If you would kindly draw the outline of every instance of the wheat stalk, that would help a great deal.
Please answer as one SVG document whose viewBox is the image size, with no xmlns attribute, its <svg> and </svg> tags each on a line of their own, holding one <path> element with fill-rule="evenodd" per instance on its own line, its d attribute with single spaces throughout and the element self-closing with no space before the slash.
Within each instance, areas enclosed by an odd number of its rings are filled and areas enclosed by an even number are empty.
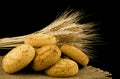
<svg viewBox="0 0 120 79">
<path fill-rule="evenodd" d="M 55 35 L 57 39 L 58 42 L 57 43 L 58 45 L 67 44 L 73 45 L 84 51 L 85 51 L 85 53 L 89 55 L 90 57 L 91 53 L 90 54 L 88 48 L 90 48 L 90 45 L 93 44 L 94 44 L 95 39 L 97 34 L 96 34 L 92 28 L 93 28 L 94 24 L 90 23 L 81 24 L 77 22 L 79 21 L 83 18 L 85 17 L 83 15 L 82 17 L 82 12 L 78 11 L 76 12 L 72 12 L 72 10 L 68 11 L 67 9 L 65 12 L 58 17 L 57 18 L 57 19 L 50 24 L 44 28 L 38 31 L 37 31 L 33 33 L 51 34 Z M 0 41 L 0 49 L 5 49 L 12 48 L 24 43 L 24 38 L 28 35 L 22 35 L 24 36 L 20 36 L 5 38 L 1 38 Z M 31 34 L 33 34 L 32 32 Z"/>
</svg>

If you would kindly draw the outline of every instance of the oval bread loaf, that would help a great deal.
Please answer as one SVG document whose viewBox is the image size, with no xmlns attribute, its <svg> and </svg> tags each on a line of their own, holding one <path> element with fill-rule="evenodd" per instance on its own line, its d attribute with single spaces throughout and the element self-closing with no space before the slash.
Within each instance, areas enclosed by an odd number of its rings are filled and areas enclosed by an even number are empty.
<svg viewBox="0 0 120 79">
<path fill-rule="evenodd" d="M 33 34 L 26 36 L 25 40 L 24 41 L 25 44 L 29 44 L 33 46 L 42 46 L 52 44 L 56 44 L 56 37 L 54 35 L 50 34 L 44 34 L 36 33 L 38 34 Z"/>
<path fill-rule="evenodd" d="M 14 48 L 9 52 L 5 55 L 2 61 L 2 66 L 4 70 L 8 73 L 14 73 L 22 69 L 30 63 L 33 59 L 35 55 L 35 51 L 33 47 L 30 45 L 24 44 L 19 46 L 18 46 Z"/>
<path fill-rule="evenodd" d="M 55 45 L 45 45 L 47 46 L 42 46 L 42 47 L 37 49 L 36 51 L 36 55 L 31 64 L 32 69 L 36 71 L 44 70 L 45 69 L 54 64 L 59 60 L 61 56 L 61 52 L 59 48 Z"/>
<path fill-rule="evenodd" d="M 63 45 L 62 45 L 60 49 L 62 53 L 63 53 L 71 58 L 76 61 L 80 64 L 84 66 L 86 66 L 88 64 L 89 60 L 88 56 L 80 50 L 74 46 L 69 45 L 65 44 Z"/>
<path fill-rule="evenodd" d="M 59 77 L 68 77 L 73 76 L 77 74 L 79 70 L 78 65 L 76 62 L 70 59 L 62 59 L 62 57 L 59 61 L 47 69 L 45 71 L 46 74 L 50 76 Z"/>
</svg>

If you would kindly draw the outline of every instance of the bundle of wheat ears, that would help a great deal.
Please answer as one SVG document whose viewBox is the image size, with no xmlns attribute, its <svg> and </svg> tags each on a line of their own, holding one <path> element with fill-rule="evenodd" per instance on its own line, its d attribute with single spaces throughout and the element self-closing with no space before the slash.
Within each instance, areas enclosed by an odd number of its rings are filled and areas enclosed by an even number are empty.
<svg viewBox="0 0 120 79">
<path fill-rule="evenodd" d="M 97 35 L 94 31 L 96 31 L 92 28 L 96 25 L 92 23 L 79 23 L 80 20 L 84 18 L 84 13 L 80 11 L 76 11 L 70 10 L 71 11 L 66 10 L 65 12 L 61 13 L 61 15 L 54 20 L 56 21 L 54 21 L 50 24 L 44 28 L 38 31 L 31 33 L 31 34 L 36 33 L 48 34 L 52 34 L 56 36 L 57 40 L 57 43 L 58 45 L 67 44 L 73 45 L 77 47 L 81 50 L 85 52 L 89 57 L 92 55 L 90 52 L 89 48 L 91 48 L 91 45 L 94 44 Z M 21 44 L 23 44 L 24 40 L 24 39 L 27 35 L 23 35 L 21 36 L 11 37 L 1 38 L 0 41 L 0 49 L 9 49 L 17 46 Z M 30 35 L 29 33 L 28 36 L 29 35 Z"/>
</svg>

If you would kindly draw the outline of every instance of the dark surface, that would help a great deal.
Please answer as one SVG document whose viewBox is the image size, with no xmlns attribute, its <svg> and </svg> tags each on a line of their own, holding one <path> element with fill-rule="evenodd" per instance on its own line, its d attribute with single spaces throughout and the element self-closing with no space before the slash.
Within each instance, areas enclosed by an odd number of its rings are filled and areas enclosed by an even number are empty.
<svg viewBox="0 0 120 79">
<path fill-rule="evenodd" d="M 72 8 L 75 10 L 79 10 L 84 9 L 86 15 L 90 15 L 90 16 L 81 22 L 97 22 L 99 23 L 98 28 L 101 30 L 98 30 L 98 33 L 100 33 L 102 38 L 102 41 L 104 41 L 104 44 L 99 46 L 99 45 L 95 47 L 96 55 L 96 56 L 92 61 L 91 59 L 90 65 L 92 65 L 102 69 L 108 71 L 112 73 L 112 64 L 111 64 L 113 60 L 112 58 L 114 54 L 113 55 L 114 50 L 113 41 L 115 41 L 114 28 L 112 28 L 114 23 L 113 22 L 114 14 L 113 14 L 115 11 L 114 7 L 110 5 L 114 5 L 114 2 L 110 2 L 110 1 L 107 3 L 103 1 L 99 1 L 97 0 L 93 1 L 79 0 L 50 0 L 49 2 L 44 0 L 44 2 L 41 0 L 41 1 L 36 3 L 32 2 L 15 2 L 15 4 L 11 3 L 5 3 L 3 2 L 4 5 L 0 7 L 1 11 L 0 18 L 0 36 L 1 38 L 6 37 L 16 36 L 28 34 L 39 30 L 43 28 L 47 25 L 54 21 L 59 12 L 63 12 L 66 8 Z M 0 50 L 0 54 L 3 55 L 9 51 L 7 50 Z"/>
</svg>

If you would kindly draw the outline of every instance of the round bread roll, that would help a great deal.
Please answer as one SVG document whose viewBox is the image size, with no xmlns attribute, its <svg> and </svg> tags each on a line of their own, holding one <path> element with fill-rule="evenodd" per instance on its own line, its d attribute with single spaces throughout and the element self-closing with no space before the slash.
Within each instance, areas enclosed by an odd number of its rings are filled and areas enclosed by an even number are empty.
<svg viewBox="0 0 120 79">
<path fill-rule="evenodd" d="M 80 50 L 74 46 L 68 45 L 64 44 L 66 45 L 62 45 L 60 49 L 62 53 L 63 53 L 71 58 L 76 61 L 80 64 L 84 66 L 86 66 L 88 64 L 89 60 L 88 56 Z"/>
<path fill-rule="evenodd" d="M 45 45 L 47 46 L 42 46 L 42 47 L 36 50 L 36 55 L 31 64 L 32 69 L 36 71 L 44 70 L 45 69 L 54 64 L 59 60 L 61 56 L 61 52 L 59 48 L 55 45 Z"/>
<path fill-rule="evenodd" d="M 38 34 L 33 34 L 26 36 L 25 40 L 24 38 L 24 43 L 27 44 L 29 44 L 33 46 L 42 46 L 52 44 L 56 44 L 56 37 L 54 35 L 50 34 L 44 34 L 36 33 Z"/>
<path fill-rule="evenodd" d="M 28 65 L 33 59 L 35 55 L 35 51 L 33 47 L 30 45 L 25 44 L 18 46 L 14 48 L 5 55 L 2 61 L 2 66 L 4 70 L 8 73 L 14 73 L 22 69 Z"/>
<path fill-rule="evenodd" d="M 68 77 L 73 76 L 77 74 L 79 70 L 78 64 L 74 61 L 70 59 L 62 59 L 62 57 L 59 61 L 47 69 L 45 71 L 46 74 L 50 76 L 59 77 Z"/>
</svg>

